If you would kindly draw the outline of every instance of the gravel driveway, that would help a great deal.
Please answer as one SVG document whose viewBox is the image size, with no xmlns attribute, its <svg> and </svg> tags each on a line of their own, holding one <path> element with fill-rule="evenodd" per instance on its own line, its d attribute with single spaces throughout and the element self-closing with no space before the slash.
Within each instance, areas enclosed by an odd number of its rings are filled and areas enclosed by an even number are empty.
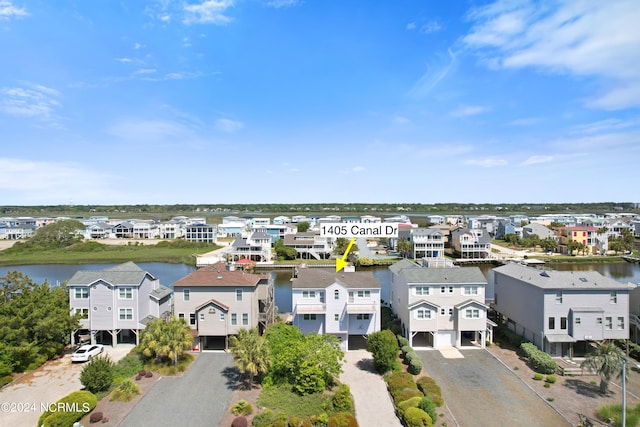
<svg viewBox="0 0 640 427">
<path fill-rule="evenodd" d="M 232 355 L 225 353 L 205 353 L 198 354 L 196 359 L 181 378 L 165 377 L 157 382 L 122 422 L 121 427 L 160 426 L 166 426 L 197 427 L 205 425 L 212 426 L 218 425 L 223 416 L 235 384 L 235 376 Z"/>
<path fill-rule="evenodd" d="M 7 386 L 0 391 L 0 403 L 14 404 L 9 413 L 3 409 L 0 413 L 0 426 L 36 426 L 39 418 L 43 412 L 42 408 L 56 401 L 72 392 L 84 388 L 78 379 L 84 365 L 83 363 L 71 364 L 71 354 L 66 354 L 62 358 L 48 362 L 35 370 L 30 372 Z M 115 347 L 105 346 L 105 352 L 114 362 L 119 360 L 131 351 L 132 345 L 123 344 Z"/>
<path fill-rule="evenodd" d="M 529 388 L 515 375 L 485 350 L 461 350 L 464 358 L 450 359 L 443 357 L 438 350 L 417 351 L 424 364 L 427 375 L 432 376 L 441 387 L 444 400 L 460 426 L 504 426 L 553 427 L 570 426 L 568 422 Z"/>
</svg>

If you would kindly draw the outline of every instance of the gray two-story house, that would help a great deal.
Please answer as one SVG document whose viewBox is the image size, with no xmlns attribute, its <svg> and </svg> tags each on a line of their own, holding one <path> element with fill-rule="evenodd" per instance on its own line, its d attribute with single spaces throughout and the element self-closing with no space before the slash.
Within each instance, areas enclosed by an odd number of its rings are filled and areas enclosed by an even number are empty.
<svg viewBox="0 0 640 427">
<path fill-rule="evenodd" d="M 413 347 L 437 348 L 450 347 L 475 347 L 484 348 L 487 340 L 491 342 L 494 323 L 487 317 L 488 307 L 485 302 L 487 281 L 478 267 L 456 267 L 451 264 L 430 263 L 438 266 L 425 268 L 407 260 L 402 260 L 390 266 L 391 276 L 390 304 L 393 312 L 401 322 L 402 332 Z"/>
<path fill-rule="evenodd" d="M 185 319 L 190 326 L 194 337 L 193 349 L 198 351 L 207 350 L 218 350 L 228 348 L 228 337 L 237 334 L 241 328 L 247 329 L 257 327 L 262 333 L 266 327 L 274 321 L 275 312 L 274 301 L 274 284 L 272 275 L 252 274 L 235 268 L 234 264 L 218 263 L 203 267 L 182 278 L 173 284 L 175 297 L 174 313 L 176 317 Z"/>
<path fill-rule="evenodd" d="M 147 323 L 154 319 L 169 316 L 171 312 L 172 290 L 159 283 L 158 279 L 132 262 L 128 262 L 113 267 L 95 271 L 83 270 L 76 272 L 68 282 L 71 314 L 81 313 L 81 329 L 74 332 L 71 343 L 79 343 L 79 337 L 90 336 L 93 343 L 116 345 L 120 343 L 139 343 L 139 331 L 144 329 Z"/>
<path fill-rule="evenodd" d="M 543 270 L 516 263 L 511 263 L 493 269 L 495 308 L 512 330 L 521 335 L 552 356 L 569 358 L 585 355 L 589 342 L 610 339 L 629 339 L 629 298 L 633 285 L 620 283 L 606 277 L 595 271 L 563 271 Z"/>
</svg>

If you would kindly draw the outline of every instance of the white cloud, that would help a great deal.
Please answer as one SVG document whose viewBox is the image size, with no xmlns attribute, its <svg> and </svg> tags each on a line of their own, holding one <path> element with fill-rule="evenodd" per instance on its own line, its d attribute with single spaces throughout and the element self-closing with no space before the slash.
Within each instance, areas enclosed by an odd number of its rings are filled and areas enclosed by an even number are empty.
<svg viewBox="0 0 640 427">
<path fill-rule="evenodd" d="M 236 121 L 224 118 L 215 120 L 215 127 L 219 130 L 224 132 L 231 133 L 235 132 L 243 128 L 244 124 L 240 121 Z"/>
<path fill-rule="evenodd" d="M 610 118 L 612 119 L 606 119 L 591 123 L 575 126 L 570 133 L 583 134 L 587 134 L 600 133 L 606 131 L 614 131 L 639 126 L 640 124 L 640 119 L 636 118 L 627 120 Z"/>
<path fill-rule="evenodd" d="M 508 164 L 507 160 L 495 158 L 481 158 L 479 159 L 470 159 L 465 161 L 465 164 L 469 165 L 478 166 L 486 168 L 490 168 L 495 167 L 504 166 Z"/>
<path fill-rule="evenodd" d="M 544 155 L 535 155 L 528 158 L 520 164 L 523 166 L 526 166 L 535 164 L 546 163 L 553 161 L 555 158 L 554 156 Z"/>
<path fill-rule="evenodd" d="M 0 88 L 0 112 L 11 115 L 38 118 L 46 120 L 51 120 L 55 118 L 55 110 L 61 106 L 57 99 L 60 95 L 57 90 L 36 84 L 26 83 L 24 87 Z"/>
<path fill-rule="evenodd" d="M 489 5 L 473 9 L 468 13 L 468 19 L 474 23 L 471 32 L 462 39 L 469 48 L 479 49 L 485 61 L 499 67 L 512 68 L 533 67 L 550 73 L 597 77 L 597 84 L 601 89 L 600 93 L 586 100 L 587 106 L 604 109 L 618 109 L 640 106 L 640 33 L 637 29 L 637 23 L 640 19 L 640 9 L 636 0 L 621 0 L 613 2 L 587 2 L 533 3 L 526 1 L 499 0 Z"/>
<path fill-rule="evenodd" d="M 144 47 L 145 47 L 145 46 L 139 43 L 134 43 L 133 49 L 138 50 Z"/>
<path fill-rule="evenodd" d="M 406 30 L 413 30 L 417 28 L 416 24 L 414 23 L 416 22 L 411 22 L 406 25 Z"/>
<path fill-rule="evenodd" d="M 134 75 L 145 74 L 152 74 L 156 73 L 157 70 L 155 69 L 138 69 L 133 73 Z"/>
<path fill-rule="evenodd" d="M 133 59 L 126 57 L 123 57 L 119 58 L 115 58 L 116 61 L 123 63 L 129 63 L 133 62 Z"/>
<path fill-rule="evenodd" d="M 420 32 L 424 34 L 428 34 L 437 32 L 441 31 L 444 27 L 438 22 L 434 20 L 426 23 L 420 27 Z"/>
<path fill-rule="evenodd" d="M 182 22 L 188 25 L 191 24 L 210 24 L 223 25 L 229 23 L 233 19 L 226 15 L 225 14 L 226 10 L 234 5 L 234 0 L 206 0 L 195 4 L 186 4 L 184 7 L 185 16 Z"/>
<path fill-rule="evenodd" d="M 448 60 L 446 63 L 442 60 L 440 64 L 429 68 L 420 78 L 409 91 L 409 95 L 420 98 L 424 97 L 430 93 L 456 66 L 456 54 L 450 50 L 448 50 Z"/>
<path fill-rule="evenodd" d="M 487 106 L 467 106 L 463 105 L 458 108 L 450 113 L 452 117 L 467 117 L 476 115 L 481 114 L 487 112 L 491 110 L 491 108 Z"/>
<path fill-rule="evenodd" d="M 26 9 L 15 6 L 11 1 L 7 0 L 0 0 L 0 19 L 8 19 L 12 17 L 19 17 L 28 16 L 29 14 Z"/>
<path fill-rule="evenodd" d="M 267 6 L 275 8 L 281 8 L 294 6 L 298 4 L 299 4 L 299 0 L 272 0 L 267 2 Z"/>
</svg>

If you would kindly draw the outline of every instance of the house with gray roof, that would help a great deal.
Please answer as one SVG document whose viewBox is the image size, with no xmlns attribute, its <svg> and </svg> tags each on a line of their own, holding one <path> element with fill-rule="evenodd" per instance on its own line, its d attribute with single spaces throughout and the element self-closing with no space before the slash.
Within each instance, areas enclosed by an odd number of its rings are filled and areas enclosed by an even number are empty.
<svg viewBox="0 0 640 427">
<path fill-rule="evenodd" d="M 334 268 L 299 268 L 292 280 L 292 304 L 293 324 L 305 333 L 331 334 L 338 338 L 344 351 L 365 346 L 365 337 L 370 334 L 379 331 L 381 327 L 380 308 L 380 281 L 369 271 L 356 272 L 354 267 L 348 266 L 342 271 L 336 272 Z"/>
<path fill-rule="evenodd" d="M 429 264 L 437 266 L 426 268 L 405 259 L 390 266 L 391 276 L 390 303 L 392 311 L 401 322 L 402 333 L 409 341 L 411 346 L 418 348 L 440 348 L 447 347 L 484 348 L 486 341 L 492 341 L 494 323 L 487 318 L 486 289 L 487 281 L 478 267 L 457 267 L 452 264 Z"/>
<path fill-rule="evenodd" d="M 415 228 L 410 230 L 410 241 L 412 249 L 411 257 L 415 259 L 422 258 L 443 258 L 444 254 L 445 238 L 443 233 L 439 229 L 433 228 Z"/>
<path fill-rule="evenodd" d="M 245 259 L 257 262 L 266 262 L 271 260 L 271 244 L 272 240 L 270 235 L 263 231 L 255 231 L 247 238 L 238 235 L 231 245 L 231 250 L 229 253 L 233 261 L 237 261 Z"/>
<path fill-rule="evenodd" d="M 95 271 L 81 270 L 75 273 L 68 282 L 71 314 L 81 313 L 81 329 L 74 332 L 71 343 L 77 343 L 80 336 L 91 335 L 91 342 L 112 345 L 122 343 L 138 343 L 140 331 L 152 320 L 169 316 L 171 312 L 172 290 L 160 284 L 158 279 L 132 262 L 128 262 L 116 266 Z"/>
<path fill-rule="evenodd" d="M 572 358 L 586 354 L 589 342 L 611 339 L 629 339 L 629 309 L 630 291 L 635 287 L 630 284 L 624 284 L 608 278 L 595 271 L 565 271 L 543 270 L 516 263 L 511 263 L 492 269 L 492 278 L 494 286 L 495 309 L 511 329 L 533 343 L 539 348 L 554 357 Z"/>
</svg>

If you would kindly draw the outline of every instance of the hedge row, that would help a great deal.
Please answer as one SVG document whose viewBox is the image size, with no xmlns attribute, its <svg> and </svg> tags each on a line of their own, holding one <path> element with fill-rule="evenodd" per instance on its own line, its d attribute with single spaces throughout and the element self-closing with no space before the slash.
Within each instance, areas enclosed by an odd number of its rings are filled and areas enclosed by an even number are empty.
<svg viewBox="0 0 640 427">
<path fill-rule="evenodd" d="M 532 369 L 536 372 L 544 374 L 553 374 L 557 368 L 557 363 L 552 359 L 550 355 L 540 350 L 533 344 L 528 342 L 523 342 L 520 346 L 521 351 L 527 359 Z"/>
<path fill-rule="evenodd" d="M 412 347 L 408 345 L 408 340 L 406 345 L 402 345 L 401 349 L 405 363 L 408 367 L 408 372 L 414 375 L 418 375 L 423 369 L 423 364 L 421 360 L 417 354 Z M 401 344 L 400 338 L 398 338 L 398 343 Z"/>
<path fill-rule="evenodd" d="M 431 427 L 433 423 L 431 416 L 419 407 L 425 396 L 418 388 L 413 376 L 407 372 L 394 372 L 384 377 L 386 383 L 395 405 L 398 415 L 404 422 L 407 427 Z"/>
<path fill-rule="evenodd" d="M 68 427 L 72 425 L 94 409 L 97 403 L 97 397 L 91 392 L 82 390 L 73 392 L 59 400 L 52 406 L 53 411 L 51 412 L 48 410 L 42 414 L 38 421 L 38 426 L 45 427 Z"/>
</svg>

